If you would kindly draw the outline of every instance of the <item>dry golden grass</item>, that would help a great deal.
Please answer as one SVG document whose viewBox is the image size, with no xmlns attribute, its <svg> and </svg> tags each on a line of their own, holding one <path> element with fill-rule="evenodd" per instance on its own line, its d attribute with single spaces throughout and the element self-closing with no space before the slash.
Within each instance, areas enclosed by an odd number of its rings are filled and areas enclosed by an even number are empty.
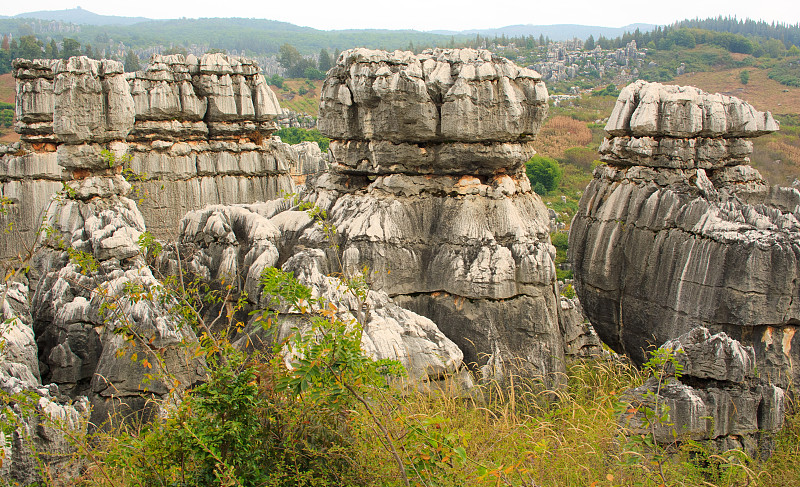
<svg viewBox="0 0 800 487">
<path fill-rule="evenodd" d="M 564 151 L 572 147 L 580 147 L 585 146 L 592 141 L 592 132 L 588 127 L 586 122 L 580 121 L 567 116 L 557 115 L 547 120 L 537 136 L 536 141 L 536 148 L 537 152 L 543 155 L 554 158 L 560 158 L 564 156 Z"/>
<path fill-rule="evenodd" d="M 790 162 L 796 165 L 800 165 L 800 147 L 783 140 L 778 141 L 769 141 L 767 144 L 767 148 L 773 151 L 785 154 L 784 155 L 784 162 Z M 800 141 L 794 139 L 795 144 L 800 143 Z"/>
<path fill-rule="evenodd" d="M 13 77 L 11 73 L 8 73 L 0 75 L 0 102 L 9 103 L 13 104 L 15 101 L 15 82 Z"/>
<path fill-rule="evenodd" d="M 687 85 L 695 86 L 703 90 L 714 93 L 721 93 L 738 97 L 750 103 L 760 110 L 768 110 L 776 114 L 795 114 L 800 113 L 800 88 L 785 86 L 773 80 L 768 78 L 768 70 L 750 67 L 708 72 L 690 73 L 675 78 L 672 84 Z M 750 74 L 748 85 L 744 85 L 740 82 L 739 73 L 746 69 Z"/>
<path fill-rule="evenodd" d="M 4 143 L 9 144 L 20 140 L 20 135 L 13 131 L 13 128 L 5 129 L 7 128 L 0 128 L 0 143 Z"/>
</svg>

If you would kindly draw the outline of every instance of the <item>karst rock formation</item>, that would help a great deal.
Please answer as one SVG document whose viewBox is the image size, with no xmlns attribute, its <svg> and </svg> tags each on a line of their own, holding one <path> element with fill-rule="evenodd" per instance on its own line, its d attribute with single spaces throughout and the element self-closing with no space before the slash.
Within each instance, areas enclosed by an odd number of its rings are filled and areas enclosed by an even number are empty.
<svg viewBox="0 0 800 487">
<path fill-rule="evenodd" d="M 281 112 L 277 99 L 254 63 L 248 59 L 220 54 L 206 54 L 201 57 L 176 55 L 154 55 L 146 69 L 133 73 L 119 73 L 117 90 L 128 90 L 133 104 L 123 108 L 132 125 L 124 138 L 131 158 L 128 166 L 135 176 L 133 196 L 137 201 L 149 230 L 157 237 L 172 240 L 177 238 L 178 222 L 187 212 L 213 204 L 247 203 L 272 199 L 294 191 L 294 179 L 302 180 L 307 172 L 316 172 L 325 165 L 322 154 L 306 146 L 295 148 L 270 137 L 277 128 L 274 120 Z M 83 111 L 84 124 L 70 128 L 55 110 L 56 99 L 61 89 L 57 82 L 58 60 L 17 60 L 13 64 L 16 81 L 17 130 L 22 138 L 17 147 L 0 150 L 0 191 L 14 202 L 8 215 L 0 217 L 1 223 L 14 222 L 16 232 L 0 241 L 0 258 L 15 256 L 34 241 L 50 197 L 61 188 L 64 177 L 56 153 L 60 147 L 90 133 L 96 139 L 115 137 L 112 120 L 88 106 L 80 106 L 81 99 L 73 99 L 75 113 Z M 112 117 L 123 116 L 120 107 L 108 106 Z M 88 157 L 92 154 L 72 154 Z"/>
<path fill-rule="evenodd" d="M 694 88 L 637 82 L 623 89 L 606 127 L 607 136 L 600 149 L 603 161 L 583 195 L 570 233 L 569 250 L 575 273 L 575 286 L 585 312 L 604 342 L 642 363 L 648 350 L 701 326 L 754 348 L 759 376 L 782 388 L 800 384 L 797 327 L 800 322 L 800 195 L 796 189 L 769 187 L 756 170 L 748 164 L 753 143 L 748 139 L 779 129 L 772 117 L 733 97 L 706 93 Z"/>
<path fill-rule="evenodd" d="M 200 363 L 193 359 L 187 344 L 196 341 L 193 331 L 171 315 L 168 304 L 156 299 L 126 299 L 126 291 L 135 288 L 158 294 L 160 286 L 145 263 L 138 239 L 145 231 L 144 221 L 135 201 L 125 196 L 132 188 L 122 175 L 122 159 L 128 148 L 125 140 L 134 123 L 134 102 L 123 74 L 121 63 L 109 60 L 97 61 L 80 56 L 55 64 L 53 133 L 61 142 L 56 151 L 58 163 L 65 171 L 65 190 L 54 196 L 47 210 L 29 274 L 32 290 L 31 311 L 43 381 L 57 385 L 62 393 L 74 398 L 87 395 L 92 406 L 92 422 L 99 426 L 116 412 L 123 416 L 146 409 L 149 397 L 165 396 L 174 386 L 172 379 L 184 389 L 201 378 Z"/>
<path fill-rule="evenodd" d="M 551 385 L 559 382 L 563 370 L 563 341 L 558 322 L 559 301 L 546 207 L 532 191 L 523 164 L 535 153 L 532 140 L 547 113 L 547 91 L 538 74 L 481 50 L 431 50 L 418 55 L 401 51 L 389 52 L 358 49 L 344 52 L 326 79 L 321 96 L 319 127 L 331 140 L 331 167 L 314 185 L 314 202 L 324 210 L 339 232 L 338 249 L 343 270 L 367 269 L 372 288 L 388 293 L 399 305 L 430 318 L 463 351 L 466 362 L 479 365 L 488 377 L 503 377 L 514 371 L 541 378 Z M 319 233 L 300 237 L 321 245 Z"/>
<path fill-rule="evenodd" d="M 420 54 L 357 49 L 343 52 L 323 85 L 319 127 L 331 139 L 331 169 L 307 181 L 299 198 L 325 213 L 323 226 L 288 200 L 249 205 L 214 206 L 188 214 L 181 224 L 182 253 L 194 255 L 185 268 L 210 279 L 233 275 L 255 305 L 258 301 L 257 277 L 265 266 L 283 265 L 320 292 L 334 288 L 319 281 L 327 274 L 349 278 L 363 274 L 371 290 L 368 305 L 370 320 L 365 327 L 365 348 L 381 358 L 397 358 L 410 369 L 410 376 L 432 380 L 457 371 L 462 361 L 479 366 L 486 378 L 508 378 L 510 373 L 523 373 L 553 386 L 563 380 L 564 341 L 558 316 L 562 306 L 557 289 L 546 207 L 531 190 L 523 165 L 535 153 L 531 142 L 547 112 L 547 91 L 536 73 L 480 50 L 434 50 Z M 358 313 L 357 303 L 346 304 L 340 296 L 330 296 L 343 309 Z M 574 317 L 565 315 L 562 326 L 579 326 Z M 325 225 L 336 230 L 332 233 L 322 231 Z"/>
</svg>

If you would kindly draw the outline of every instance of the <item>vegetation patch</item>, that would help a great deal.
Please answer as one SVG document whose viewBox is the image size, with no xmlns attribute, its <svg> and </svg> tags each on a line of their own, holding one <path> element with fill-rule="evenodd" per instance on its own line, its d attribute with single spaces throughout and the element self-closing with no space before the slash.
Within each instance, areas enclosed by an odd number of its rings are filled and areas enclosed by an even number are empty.
<svg viewBox="0 0 800 487">
<path fill-rule="evenodd" d="M 307 129 L 296 127 L 291 127 L 289 128 L 283 128 L 275 132 L 274 134 L 280 137 L 283 142 L 294 145 L 304 141 L 316 142 L 323 152 L 327 152 L 329 146 L 330 140 L 322 135 L 317 129 Z"/>
</svg>

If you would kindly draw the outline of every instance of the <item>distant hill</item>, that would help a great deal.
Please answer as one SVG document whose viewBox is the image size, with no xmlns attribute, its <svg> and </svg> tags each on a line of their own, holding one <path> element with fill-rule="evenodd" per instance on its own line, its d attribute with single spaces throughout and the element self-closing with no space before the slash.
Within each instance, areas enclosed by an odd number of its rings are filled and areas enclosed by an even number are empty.
<svg viewBox="0 0 800 487">
<path fill-rule="evenodd" d="M 156 20 L 140 17 L 127 17 L 99 15 L 79 7 L 72 9 L 29 12 L 1 18 L 51 20 L 68 23 L 101 27 L 110 26 L 136 26 L 146 36 L 153 36 L 157 30 L 182 30 L 184 34 L 192 37 L 199 32 L 201 38 L 208 35 L 234 37 L 232 33 L 224 32 L 229 29 L 266 31 L 280 35 L 290 32 L 317 35 L 330 38 L 329 42 L 311 42 L 307 49 L 318 49 L 324 45 L 357 45 L 359 39 L 367 38 L 369 43 L 378 47 L 382 43 L 391 48 L 406 47 L 409 41 L 415 44 L 441 44 L 443 36 L 460 38 L 473 37 L 477 34 L 488 37 L 501 36 L 545 36 L 556 41 L 577 38 L 584 39 L 591 35 L 598 37 L 614 38 L 638 28 L 643 32 L 653 30 L 654 24 L 633 24 L 619 28 L 570 24 L 546 25 L 515 25 L 498 28 L 457 31 L 438 30 L 432 31 L 358 29 L 338 30 L 320 30 L 272 20 L 224 18 Z M 301 50 L 303 42 L 295 42 Z"/>
<path fill-rule="evenodd" d="M 49 10 L 30 12 L 19 14 L 12 17 L 15 18 L 28 18 L 59 21 L 75 24 L 103 26 L 112 25 L 130 25 L 153 20 L 142 17 L 134 17 L 114 16 L 100 15 L 78 7 L 73 9 L 57 10 Z"/>
<path fill-rule="evenodd" d="M 465 35 L 472 36 L 479 35 L 487 37 L 502 36 L 512 37 L 519 36 L 531 36 L 538 37 L 542 35 L 556 41 L 569 40 L 575 38 L 586 39 L 591 35 L 596 38 L 602 36 L 608 38 L 614 38 L 622 36 L 625 32 L 634 32 L 637 28 L 642 32 L 647 32 L 652 30 L 657 26 L 653 24 L 636 23 L 617 28 L 611 27 L 576 25 L 578 24 L 534 25 L 514 25 L 493 29 L 483 29 L 459 31 L 431 31 L 431 33 L 446 35 Z"/>
</svg>

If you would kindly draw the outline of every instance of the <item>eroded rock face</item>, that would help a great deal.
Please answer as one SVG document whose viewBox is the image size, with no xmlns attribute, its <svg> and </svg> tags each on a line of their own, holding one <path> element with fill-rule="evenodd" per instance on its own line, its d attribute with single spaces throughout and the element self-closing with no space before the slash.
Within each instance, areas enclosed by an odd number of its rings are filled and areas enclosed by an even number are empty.
<svg viewBox="0 0 800 487">
<path fill-rule="evenodd" d="M 634 415 L 626 415 L 623 423 L 635 433 L 648 434 L 650 430 L 644 418 L 646 407 L 655 412 L 657 397 L 659 404 L 668 407 L 669 421 L 657 421 L 655 428 L 655 440 L 665 446 L 688 440 L 711 442 L 718 450 L 740 449 L 751 455 L 768 455 L 772 448 L 772 435 L 782 428 L 786 406 L 786 393 L 784 389 L 773 384 L 756 372 L 756 355 L 753 347 L 745 346 L 721 332 L 713 335 L 705 327 L 699 327 L 664 344 L 661 348 L 670 350 L 678 364 L 682 366 L 681 374 L 674 374 L 674 368 L 667 368 L 668 373 L 661 377 L 650 378 L 645 384 L 624 394 L 630 405 L 626 410 L 636 410 Z"/>
<path fill-rule="evenodd" d="M 253 62 L 244 58 L 209 53 L 201 58 L 154 55 L 145 71 L 124 74 L 120 63 L 77 57 L 66 61 L 16 60 L 14 65 L 17 82 L 17 129 L 23 141 L 13 149 L 0 151 L 0 191 L 11 200 L 9 215 L 0 217 L 1 223 L 14 222 L 16 233 L 0 241 L 0 255 L 5 259 L 32 247 L 50 197 L 62 187 L 60 182 L 87 178 L 86 171 L 103 149 L 112 149 L 120 160 L 126 151 L 131 156 L 129 177 L 149 230 L 160 238 L 177 239 L 177 224 L 186 212 L 214 204 L 234 204 L 269 200 L 294 191 L 296 184 L 323 168 L 307 147 L 296 150 L 270 136 L 277 128 L 273 120 L 282 112 L 275 96 Z M 87 197 L 124 188 L 124 183 L 105 178 L 85 187 Z"/>
<path fill-rule="evenodd" d="M 200 369 L 185 346 L 196 340 L 191 330 L 169 313 L 169 301 L 129 299 L 125 290 L 138 289 L 160 295 L 160 285 L 144 262 L 138 241 L 145 230 L 143 216 L 133 201 L 125 197 L 131 186 L 121 175 L 120 157 L 128 149 L 124 140 L 133 126 L 133 101 L 122 75 L 121 65 L 82 58 L 73 58 L 57 68 L 54 132 L 59 140 L 70 141 L 58 147 L 57 160 L 68 178 L 65 190 L 54 196 L 47 211 L 30 275 L 33 287 L 32 314 L 43 378 L 58 385 L 61 391 L 72 397 L 87 395 L 92 405 L 92 424 L 99 425 L 118 412 L 117 420 L 144 409 L 149 397 L 166 395 L 176 384 L 186 387 L 199 380 Z M 83 100 L 82 110 L 75 100 Z"/>
<path fill-rule="evenodd" d="M 429 378 L 456 371 L 462 353 L 465 361 L 481 368 L 486 377 L 501 379 L 520 372 L 553 385 L 562 381 L 564 345 L 558 319 L 560 303 L 555 278 L 554 249 L 549 243 L 547 210 L 534 193 L 524 172 L 524 163 L 533 153 L 530 142 L 546 114 L 547 93 L 537 74 L 479 50 L 435 50 L 418 55 L 358 49 L 344 52 L 323 87 L 319 127 L 332 138 L 330 170 L 316 178 L 301 197 L 323 211 L 326 226 L 337 229 L 332 234 L 287 200 L 263 204 L 210 208 L 187 215 L 182 224 L 183 255 L 191 255 L 188 270 L 209 280 L 228 275 L 251 299 L 259 295 L 258 277 L 265 266 L 293 266 L 303 262 L 301 273 L 320 294 L 332 289 L 332 282 L 316 278 L 330 272 L 354 277 L 366 270 L 373 321 L 368 321 L 365 348 L 378 356 L 397 358 L 410 367 L 412 375 Z M 436 326 L 461 349 L 459 353 L 435 330 Z M 405 321 L 400 340 L 391 331 Z M 358 313 L 351 303 L 343 307 Z"/>
<path fill-rule="evenodd" d="M 547 212 L 524 174 L 524 163 L 534 152 L 530 143 L 546 114 L 547 92 L 537 73 L 477 50 L 432 50 L 416 56 L 408 52 L 387 52 L 358 49 L 344 52 L 326 80 L 321 100 L 319 129 L 331 138 L 331 171 L 317 180 L 312 198 L 337 229 L 338 258 L 344 271 L 368 268 L 371 288 L 388 293 L 398 304 L 432 319 L 463 351 L 466 362 L 478 365 L 489 376 L 505 378 L 511 369 L 555 383 L 563 369 L 563 340 L 558 327 L 559 298 L 556 289 L 552 247 L 549 242 Z M 324 234 L 309 227 L 297 238 L 301 245 L 326 248 Z"/>
<path fill-rule="evenodd" d="M 396 305 L 385 292 L 367 290 L 362 303 L 341 278 L 329 276 L 334 270 L 324 250 L 296 247 L 297 234 L 316 226 L 306 212 L 293 210 L 288 199 L 250 205 L 232 206 L 213 206 L 190 213 L 182 220 L 182 237 L 181 254 L 185 257 L 184 270 L 211 283 L 224 281 L 233 285 L 236 290 L 247 292 L 248 309 L 266 309 L 274 306 L 269 297 L 263 295 L 259 279 L 266 268 L 280 266 L 312 290 L 315 298 L 321 297 L 337 309 L 336 316 L 344 323 L 358 322 L 363 325 L 362 349 L 373 358 L 397 360 L 407 369 L 409 379 L 420 385 L 459 373 L 464 356 L 456 345 L 441 333 L 432 321 Z M 244 331 L 234 339 L 236 345 L 245 348 L 270 350 L 275 342 L 287 338 L 296 327 L 302 329 L 310 324 L 304 315 L 283 305 L 277 329 L 264 330 L 261 323 L 251 321 Z M 178 263 L 173 253 L 162 262 L 166 269 L 173 269 Z"/>
<path fill-rule="evenodd" d="M 800 273 L 800 194 L 792 188 L 770 188 L 747 162 L 752 145 L 747 139 L 778 128 L 771 117 L 732 97 L 705 94 L 695 89 L 637 82 L 624 89 L 607 126 L 608 135 L 600 150 L 605 165 L 595 170 L 595 177 L 585 191 L 571 229 L 569 246 L 578 294 L 586 312 L 602 339 L 618 352 L 625 352 L 640 364 L 645 358 L 645 351 L 701 325 L 715 333 L 722 332 L 755 349 L 758 371 L 781 387 L 800 383 L 795 329 L 800 317 L 798 277 Z"/>
<path fill-rule="evenodd" d="M 57 386 L 53 384 L 43 388 L 40 377 L 37 349 L 27 295 L 28 287 L 20 282 L 10 281 L 0 286 L 0 316 L 3 320 L 0 330 L 0 392 L 19 398 L 11 403 L 0 402 L 0 420 L 6 425 L 15 425 L 8 434 L 0 431 L 0 447 L 4 450 L 0 467 L 0 478 L 26 485 L 49 479 L 60 481 L 76 476 L 82 465 L 72 460 L 76 447 L 70 437 L 79 437 L 86 432 L 89 410 L 87 398 L 83 397 L 74 400 L 61 394 Z M 49 477 L 43 476 L 43 470 L 49 471 Z"/>
</svg>

